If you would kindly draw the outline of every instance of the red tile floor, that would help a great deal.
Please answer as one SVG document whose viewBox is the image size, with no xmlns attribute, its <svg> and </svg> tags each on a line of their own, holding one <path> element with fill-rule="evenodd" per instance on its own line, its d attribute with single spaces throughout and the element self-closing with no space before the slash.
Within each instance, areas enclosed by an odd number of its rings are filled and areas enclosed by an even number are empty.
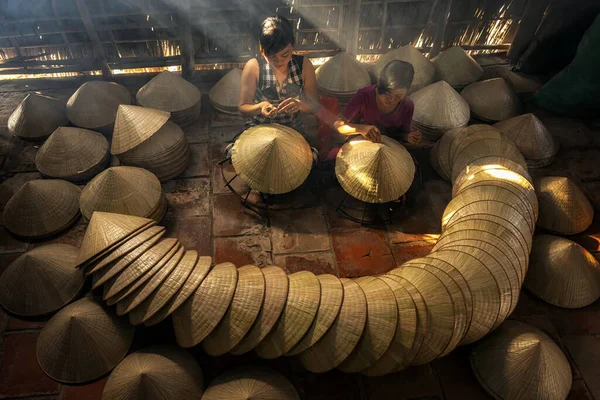
<svg viewBox="0 0 600 400">
<path fill-rule="evenodd" d="M 303 269 L 345 277 L 382 273 L 407 260 L 426 255 L 432 248 L 440 229 L 440 217 L 451 195 L 451 185 L 438 177 L 427 164 L 427 149 L 421 150 L 419 159 L 425 181 L 412 206 L 402 210 L 399 218 L 391 224 L 366 227 L 343 218 L 336 210 L 332 199 L 341 195 L 328 174 L 318 175 L 316 179 L 324 182 L 328 190 L 311 200 L 316 206 L 300 210 L 271 213 L 271 226 L 266 226 L 264 219 L 241 206 L 240 201 L 225 187 L 216 164 L 225 146 L 243 128 L 241 119 L 211 114 L 208 98 L 204 95 L 202 118 L 186 130 L 195 160 L 181 177 L 163 185 L 169 204 L 169 211 L 162 222 L 168 229 L 168 235 L 179 238 L 185 247 L 197 249 L 202 255 L 212 255 L 215 263 L 230 261 L 239 266 L 252 263 L 258 265 L 277 264 L 291 273 Z M 201 363 L 207 383 L 223 369 L 239 364 L 256 363 L 267 365 L 282 371 L 294 384 L 303 399 L 488 399 L 471 372 L 468 359 L 469 348 L 459 348 L 449 356 L 396 374 L 378 378 L 344 374 L 336 371 L 322 375 L 307 373 L 294 358 L 283 358 L 267 362 L 254 356 L 209 358 L 199 348 L 191 350 Z M 572 363 L 574 381 L 570 399 L 600 399 L 600 302 L 580 310 L 563 310 L 546 304 L 524 291 L 512 317 L 534 324 L 556 339 Z M 61 385 L 46 377 L 40 369 L 35 356 L 36 339 L 46 320 L 26 321 L 7 315 L 0 310 L 0 399 L 24 398 L 29 399 L 91 400 L 100 398 L 106 378 L 83 386 Z M 532 173 L 569 175 L 580 181 L 596 208 L 600 212 L 600 170 L 596 161 L 600 158 L 600 130 L 592 128 L 580 121 L 539 113 L 540 117 L 561 143 L 560 153 L 552 166 Z M 33 160 L 38 145 L 13 139 L 6 129 L 7 116 L 27 93 L 20 83 L 0 84 L 0 208 L 23 181 L 39 178 Z M 23 252 L 41 243 L 25 243 L 14 238 L 0 225 L 0 271 Z M 158 341 L 175 343 L 169 320 L 154 327 L 137 329 L 133 350 Z M 67 99 L 80 82 L 40 81 L 35 88 L 42 93 Z M 600 218 L 591 230 L 574 238 L 591 251 L 600 255 Z M 52 241 L 79 245 L 86 223 L 82 220 Z M 142 77 L 128 85 L 133 93 L 150 77 Z M 245 187 L 239 180 L 234 186 L 240 191 Z M 198 85 L 205 91 L 210 85 Z"/>
</svg>

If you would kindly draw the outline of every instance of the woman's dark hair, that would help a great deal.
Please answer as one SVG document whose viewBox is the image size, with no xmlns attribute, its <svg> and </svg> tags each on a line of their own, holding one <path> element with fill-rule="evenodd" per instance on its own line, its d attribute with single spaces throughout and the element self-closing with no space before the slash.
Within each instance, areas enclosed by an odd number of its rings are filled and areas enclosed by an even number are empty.
<svg viewBox="0 0 600 400">
<path fill-rule="evenodd" d="M 396 89 L 404 88 L 409 89 L 412 83 L 414 76 L 414 68 L 410 63 L 398 60 L 393 60 L 384 66 L 380 74 L 377 85 L 377 91 L 380 95 Z"/>
<path fill-rule="evenodd" d="M 283 49 L 290 44 L 294 47 L 295 39 L 291 23 L 285 17 L 279 16 L 266 18 L 262 23 L 259 37 L 259 41 L 261 48 L 265 55 L 270 56 L 275 54 Z"/>
</svg>

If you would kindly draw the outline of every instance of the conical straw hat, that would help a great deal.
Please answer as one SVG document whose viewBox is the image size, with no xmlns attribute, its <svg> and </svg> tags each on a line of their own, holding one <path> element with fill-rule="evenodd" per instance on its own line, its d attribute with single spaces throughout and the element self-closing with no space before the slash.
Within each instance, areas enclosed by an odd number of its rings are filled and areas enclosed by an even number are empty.
<svg viewBox="0 0 600 400">
<path fill-rule="evenodd" d="M 173 322 L 177 343 L 182 347 L 193 347 L 202 341 L 212 332 L 222 319 L 230 305 L 235 291 L 238 278 L 237 268 L 232 263 L 223 263 L 215 266 L 202 282 L 194 294 L 179 308 L 173 314 Z"/>
<path fill-rule="evenodd" d="M 400 60 L 410 63 L 414 69 L 414 78 L 410 90 L 413 91 L 418 90 L 433 83 L 435 71 L 434 67 L 430 60 L 425 57 L 421 52 L 411 45 L 407 45 L 388 52 L 382 55 L 375 63 L 374 71 L 376 76 L 379 77 L 384 67 L 390 62 L 394 60 Z"/>
<path fill-rule="evenodd" d="M 319 341 L 305 351 L 299 354 L 299 358 L 304 367 L 310 371 L 316 373 L 321 373 L 326 372 L 338 366 L 352 353 L 362 336 L 367 318 L 367 305 L 365 295 L 360 286 L 354 280 L 343 278 L 341 280 L 344 288 L 344 296 L 340 311 L 332 326 Z"/>
<path fill-rule="evenodd" d="M 519 115 L 522 111 L 522 105 L 516 94 L 513 90 L 503 78 L 496 78 L 488 80 L 473 83 L 463 89 L 461 94 L 470 106 L 472 115 L 480 119 L 486 121 L 502 121 Z"/>
<path fill-rule="evenodd" d="M 89 219 L 94 211 L 106 212 L 147 217 L 155 210 L 164 195 L 160 182 L 154 174 L 144 169 L 133 167 L 120 166 L 110 168 L 102 172 L 89 182 L 81 193 L 80 206 L 82 214 Z"/>
<path fill-rule="evenodd" d="M 140 88 L 136 95 L 137 101 L 141 106 L 160 110 L 168 112 L 176 112 L 185 110 L 192 107 L 201 100 L 201 92 L 197 87 L 183 78 L 179 75 L 168 71 L 163 71 L 152 79 L 146 84 Z"/>
<path fill-rule="evenodd" d="M 255 322 L 250 330 L 230 352 L 237 355 L 243 354 L 255 348 L 267 335 L 275 325 L 283 311 L 287 298 L 289 286 L 288 277 L 286 273 L 281 268 L 274 266 L 261 268 L 265 281 L 265 290 L 263 303 Z"/>
<path fill-rule="evenodd" d="M 562 351 L 553 340 L 535 327 L 513 320 L 506 322 L 491 335 L 480 342 L 472 349 L 470 358 L 473 371 L 478 381 L 489 394 L 496 399 L 561 400 L 566 399 L 570 391 L 572 383 L 572 374 L 569 362 Z"/>
<path fill-rule="evenodd" d="M 317 276 L 321 286 L 321 297 L 316 317 L 312 326 L 302 340 L 289 352 L 285 355 L 297 355 L 311 347 L 320 340 L 323 335 L 329 330 L 339 313 L 344 295 L 343 286 L 340 280 L 333 275 L 327 274 L 322 274 Z"/>
<path fill-rule="evenodd" d="M 307 178 L 311 170 L 313 161 L 310 147 L 302 135 L 293 129 L 277 124 L 270 124 L 257 126 L 247 129 L 236 141 L 232 153 L 232 163 L 237 174 L 253 189 L 262 193 L 279 194 L 290 192 L 300 186 Z"/>
<path fill-rule="evenodd" d="M 487 156 L 471 161 L 458 175 L 453 181 L 453 190 L 458 191 L 465 182 L 473 178 L 477 174 L 482 171 L 490 171 L 489 173 L 494 177 L 498 177 L 498 179 L 505 179 L 501 176 L 511 176 L 507 173 L 512 172 L 522 177 L 530 183 L 534 182 L 533 180 L 528 172 L 528 169 L 519 163 L 504 157 L 492 156 Z"/>
<path fill-rule="evenodd" d="M 530 291 L 543 300 L 558 307 L 571 308 L 577 308 L 584 307 L 593 303 L 600 297 L 600 266 L 597 260 L 586 250 L 578 244 L 569 240 L 560 237 L 549 235 L 540 235 L 534 237 L 530 262 L 524 285 Z"/>
<path fill-rule="evenodd" d="M 438 79 L 443 80 L 455 87 L 462 87 L 479 80 L 483 74 L 483 69 L 476 61 L 459 46 L 454 46 L 441 53 L 432 60 Z"/>
<path fill-rule="evenodd" d="M 155 222 L 149 219 L 133 216 L 101 212 L 94 212 L 92 216 L 80 247 L 80 253 L 77 260 L 77 266 L 81 265 L 110 247 L 118 243 L 139 229 Z"/>
<path fill-rule="evenodd" d="M 502 132 L 490 125 L 476 124 L 476 125 L 467 126 L 465 134 L 459 135 L 454 138 L 451 143 L 448 150 L 448 157 L 451 165 L 455 164 L 457 155 L 467 146 L 475 142 L 486 139 L 492 139 L 505 140 L 510 142 Z"/>
<path fill-rule="evenodd" d="M 468 135 L 470 127 L 467 126 L 463 127 L 454 128 L 448 131 L 436 142 L 431 151 L 430 156 L 430 160 L 432 165 L 438 174 L 443 178 L 447 180 L 451 180 L 452 164 L 450 157 L 450 149 L 455 139 Z"/>
<path fill-rule="evenodd" d="M 111 154 L 118 155 L 132 149 L 143 142 L 148 139 L 160 129 L 169 119 L 170 113 L 160 110 L 128 105 L 121 105 L 118 109 L 115 122 L 111 146 Z"/>
<path fill-rule="evenodd" d="M 67 102 L 67 118 L 75 125 L 83 128 L 94 129 L 108 127 L 114 123 L 119 105 L 124 104 L 131 104 L 131 95 L 126 88 L 116 83 L 100 81 L 92 81 L 83 83 Z"/>
<path fill-rule="evenodd" d="M 331 92 L 348 93 L 352 93 L 370 84 L 370 77 L 367 70 L 358 60 L 344 52 L 340 52 L 318 68 L 316 74 L 317 86 Z"/>
<path fill-rule="evenodd" d="M 103 390 L 102 399 L 107 400 L 125 399 L 132 400 L 157 400 L 161 399 L 186 400 L 197 400 L 202 397 L 203 389 L 203 376 L 202 371 L 196 360 L 187 352 L 174 346 L 164 345 L 154 345 L 140 350 L 129 355 L 117 365 L 109 377 Z"/>
<path fill-rule="evenodd" d="M 241 87 L 241 78 L 242 70 L 238 68 L 235 68 L 230 71 L 210 89 L 209 94 L 210 101 L 215 105 L 230 109 L 237 111 Z"/>
<path fill-rule="evenodd" d="M 19 257 L 9 265 L 0 277 L 0 304 L 8 311 L 16 315 L 29 316 L 37 316 L 46 314 L 57 310 L 69 303 L 81 290 L 85 280 L 83 272 L 74 268 L 79 249 L 65 244 L 49 244 L 31 250 Z"/>
<path fill-rule="evenodd" d="M 393 340 L 396 330 L 398 322 L 398 311 L 395 297 L 390 287 L 381 279 L 371 276 L 365 276 L 354 279 L 364 292 L 367 304 L 367 318 L 364 332 L 360 340 L 351 354 L 337 368 L 344 372 L 349 373 L 358 372 L 370 367 L 380 359 L 390 346 Z"/>
<path fill-rule="evenodd" d="M 126 162 L 132 162 L 148 160 L 152 158 L 169 156 L 183 141 L 186 141 L 184 132 L 179 126 L 171 122 L 167 122 L 152 136 L 135 147 L 119 155 L 120 159 Z"/>
<path fill-rule="evenodd" d="M 48 177 L 77 181 L 82 181 L 90 178 L 107 165 L 109 153 L 108 142 L 103 135 L 89 130 L 69 127 L 58 127 L 40 148 L 36 154 L 35 163 L 38 170 L 44 175 Z"/>
<path fill-rule="evenodd" d="M 257 354 L 262 358 L 271 359 L 276 358 L 290 351 L 304 336 L 308 331 L 316 316 L 319 303 L 321 290 L 319 281 L 314 274 L 308 271 L 301 271 L 288 276 L 289 280 L 289 289 L 286 304 L 280 317 L 270 334 L 260 343 L 256 349 Z"/>
<path fill-rule="evenodd" d="M 541 167 L 547 165 L 552 161 L 558 150 L 558 146 L 550 133 L 541 122 L 534 114 L 529 113 L 494 124 L 494 126 L 504 132 L 506 136 L 514 142 L 526 159 L 530 167 Z"/>
<path fill-rule="evenodd" d="M 368 140 L 360 138 L 352 140 L 345 144 L 337 155 L 335 172 L 338 180 L 345 191 L 357 199 L 370 203 L 384 203 L 398 199 L 408 190 L 414 178 L 415 170 L 414 162 L 406 149 L 395 140 L 382 136 L 382 143 L 374 143 Z"/>
<path fill-rule="evenodd" d="M 470 118 L 470 110 L 469 105 L 446 81 L 440 81 L 421 89 L 410 96 L 414 103 L 414 110 L 413 121 L 419 125 L 439 130 L 443 132 L 455 128 L 467 125 Z"/>
<path fill-rule="evenodd" d="M 543 177 L 536 182 L 535 186 L 538 197 L 539 205 L 539 217 L 536 225 L 549 231 L 565 235 L 570 235 L 580 233 L 586 230 L 592 223 L 594 214 L 594 210 L 591 204 L 581 189 L 570 179 L 566 177 Z"/>
<path fill-rule="evenodd" d="M 246 366 L 229 371 L 215 378 L 207 389 L 202 397 L 203 400 L 240 400 L 244 399 L 263 400 L 299 400 L 300 398 L 293 385 L 282 375 L 277 372 L 263 367 L 251 366 Z"/>
<path fill-rule="evenodd" d="M 77 186 L 69 182 L 61 180 L 51 180 L 34 180 L 27 182 L 15 193 L 4 207 L 3 220 L 5 227 L 14 234 L 21 237 L 34 238 L 41 238 L 49 236 L 65 229 L 76 221 L 79 216 L 78 199 L 81 193 Z"/>
<path fill-rule="evenodd" d="M 127 353 L 134 337 L 134 328 L 123 319 L 118 317 L 112 312 L 93 299 L 86 297 L 64 308 L 48 321 L 40 333 L 37 343 L 37 358 L 40 366 L 45 373 L 53 379 L 65 383 L 73 384 L 89 382 L 110 372 L 123 358 Z"/>
<path fill-rule="evenodd" d="M 69 122 L 66 116 L 65 102 L 59 100 L 54 98 L 35 94 L 29 94 L 25 98 L 13 112 L 8 119 L 8 129 L 11 134 L 22 139 L 29 140 L 36 140 L 46 138 L 59 127 L 68 124 Z"/>
<path fill-rule="evenodd" d="M 219 356 L 225 354 L 234 347 L 245 335 L 249 331 L 256 319 L 263 303 L 265 288 L 265 279 L 259 267 L 248 265 L 238 269 L 238 280 L 236 290 L 231 304 L 225 315 L 217 327 L 206 337 L 202 343 L 203 348 L 208 355 L 215 356 Z"/>
</svg>

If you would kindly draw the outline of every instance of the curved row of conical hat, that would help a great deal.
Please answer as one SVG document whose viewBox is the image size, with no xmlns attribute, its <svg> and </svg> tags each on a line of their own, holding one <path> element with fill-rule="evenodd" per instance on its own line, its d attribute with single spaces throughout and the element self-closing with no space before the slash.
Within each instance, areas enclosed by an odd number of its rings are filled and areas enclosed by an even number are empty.
<svg viewBox="0 0 600 400">
<path fill-rule="evenodd" d="M 516 116 L 521 114 L 523 107 L 519 99 L 514 91 L 503 78 L 496 78 L 473 83 L 464 88 L 461 92 L 461 96 L 466 100 L 470 107 L 473 116 L 483 121 L 502 121 Z"/>
<path fill-rule="evenodd" d="M 333 57 L 318 68 L 316 72 L 316 78 L 319 89 L 335 96 L 337 94 L 344 96 L 353 94 L 358 90 L 369 85 L 371 80 L 367 69 L 360 62 L 350 55 L 344 52 L 340 52 Z"/>
<path fill-rule="evenodd" d="M 131 104 L 131 95 L 128 89 L 118 84 L 112 82 L 96 81 L 90 81 L 83 84 L 70 98 L 67 103 L 67 117 L 73 124 L 79 127 L 94 130 L 107 129 L 111 129 L 115 121 L 119 105 L 123 104 L 127 105 Z"/>
<path fill-rule="evenodd" d="M 408 62 L 414 67 L 414 77 L 411 87 L 409 88 L 411 92 L 417 91 L 433 83 L 435 71 L 434 65 L 417 49 L 410 45 L 406 45 L 394 50 L 388 52 L 384 54 L 375 62 L 374 71 L 376 78 L 380 76 L 383 69 L 390 61 L 397 60 Z"/>
<path fill-rule="evenodd" d="M 230 114 L 238 114 L 238 106 L 241 87 L 241 78 L 242 70 L 238 68 L 235 68 L 230 71 L 211 88 L 209 92 L 209 98 L 214 108 L 222 112 Z"/>
<path fill-rule="evenodd" d="M 454 87 L 462 87 L 479 80 L 483 74 L 483 69 L 476 61 L 459 46 L 454 46 L 444 51 L 431 60 L 435 69 L 436 78 L 445 81 Z"/>
<path fill-rule="evenodd" d="M 28 94 L 22 102 L 17 107 L 9 117 L 8 122 L 8 129 L 11 134 L 22 139 L 29 140 L 37 140 L 46 138 L 59 127 L 68 124 L 68 120 L 66 115 L 65 102 L 54 98 L 37 94 Z"/>
<path fill-rule="evenodd" d="M 207 388 L 202 398 L 206 400 L 210 400 L 229 399 L 233 400 L 252 399 L 264 399 L 299 400 L 300 398 L 293 385 L 284 376 L 277 372 L 263 367 L 253 366 L 244 366 L 224 373 L 216 377 Z"/>
</svg>

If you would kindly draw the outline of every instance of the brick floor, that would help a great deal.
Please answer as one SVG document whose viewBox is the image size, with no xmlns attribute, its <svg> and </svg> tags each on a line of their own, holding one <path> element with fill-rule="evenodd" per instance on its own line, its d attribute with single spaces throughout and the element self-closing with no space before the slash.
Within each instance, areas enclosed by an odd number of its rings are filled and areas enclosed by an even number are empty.
<svg viewBox="0 0 600 400">
<path fill-rule="evenodd" d="M 329 241 L 329 235 L 322 209 L 320 208 L 310 208 L 294 211 L 287 211 L 273 214 L 271 220 L 272 225 L 271 230 L 274 254 L 284 254 L 315 251 L 328 250 L 331 248 Z"/>
<path fill-rule="evenodd" d="M 88 384 L 76 386 L 64 385 L 62 387 L 61 393 L 59 397 L 60 400 L 102 400 L 102 392 L 107 381 L 109 377 L 105 377 L 93 382 Z"/>
<path fill-rule="evenodd" d="M 221 238 L 214 238 L 214 263 L 230 262 L 238 266 L 253 264 L 259 266 L 273 265 L 271 243 L 267 235 L 255 235 L 253 236 L 244 236 Z"/>
<path fill-rule="evenodd" d="M 289 274 L 303 270 L 309 270 L 316 274 L 330 274 L 340 276 L 335 264 L 335 255 L 329 251 L 325 252 L 302 253 L 274 255 L 273 260 L 274 264 L 283 268 Z"/>
<path fill-rule="evenodd" d="M 265 221 L 256 213 L 244 207 L 236 196 L 231 193 L 213 196 L 213 233 L 215 237 L 224 236 L 234 236 L 265 233 Z"/>
<path fill-rule="evenodd" d="M 191 179 L 179 179 L 170 181 L 162 185 L 164 191 L 168 202 L 168 209 L 165 218 L 184 218 L 210 215 L 210 208 L 209 204 L 210 192 L 210 187 L 209 180 L 205 178 L 195 178 Z"/>
<path fill-rule="evenodd" d="M 359 230 L 349 230 L 337 232 L 332 232 L 331 236 L 333 241 L 333 245 L 339 271 L 341 277 L 352 277 L 377 274 L 386 272 L 394 267 L 396 263 L 385 234 L 383 231 L 371 229 L 361 229 Z"/>
</svg>

